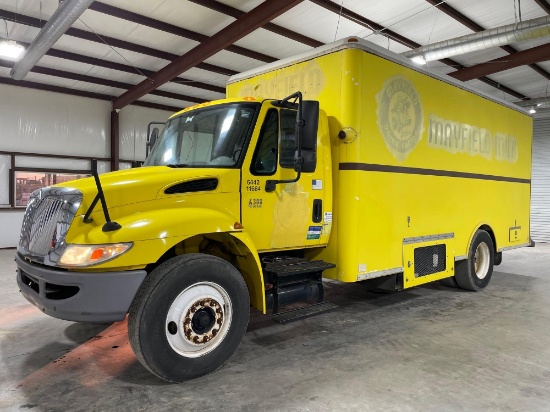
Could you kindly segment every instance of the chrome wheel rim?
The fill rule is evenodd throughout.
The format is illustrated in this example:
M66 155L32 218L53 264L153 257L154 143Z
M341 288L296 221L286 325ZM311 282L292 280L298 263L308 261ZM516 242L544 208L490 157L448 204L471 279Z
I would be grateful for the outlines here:
M490 262L490 252L489 248L487 244L482 242L477 246L474 257L474 267L476 275L479 279L484 279L487 275L489 270Z
M228 333L232 317L232 305L228 294L220 285L209 282L201 282L189 286L176 297L169 308L165 323L165 333L168 341L173 350L183 356L192 358L202 356L214 350L223 340Z

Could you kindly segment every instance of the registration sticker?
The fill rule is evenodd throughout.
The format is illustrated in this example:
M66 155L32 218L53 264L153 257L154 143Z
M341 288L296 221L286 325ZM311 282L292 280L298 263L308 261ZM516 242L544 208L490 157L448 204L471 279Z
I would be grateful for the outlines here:
M313 240L320 239L320 237L322 230L322 226L309 226L306 240Z
M322 190L322 180L320 179L312 180L312 190Z

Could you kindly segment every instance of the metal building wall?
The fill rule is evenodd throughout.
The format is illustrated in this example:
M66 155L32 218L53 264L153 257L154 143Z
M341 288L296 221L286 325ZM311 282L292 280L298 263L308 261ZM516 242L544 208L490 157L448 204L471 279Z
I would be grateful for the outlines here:
M534 124L533 155L532 170L531 202L531 237L536 242L550 242L550 115L544 117L535 119Z

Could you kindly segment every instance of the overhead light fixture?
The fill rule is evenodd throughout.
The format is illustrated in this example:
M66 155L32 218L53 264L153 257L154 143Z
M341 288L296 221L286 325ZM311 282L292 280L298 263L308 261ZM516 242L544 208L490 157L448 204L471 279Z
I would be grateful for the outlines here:
M11 40L2 40L0 43L0 57L3 57L12 59L16 59L24 52L25 48L21 45Z
M426 61L423 56L416 56L411 58L412 62L419 65L426 65Z
M542 107L543 105L543 103L539 103L538 102L537 107Z
M535 114L536 112L537 111L533 108L532 107L529 111L530 114Z

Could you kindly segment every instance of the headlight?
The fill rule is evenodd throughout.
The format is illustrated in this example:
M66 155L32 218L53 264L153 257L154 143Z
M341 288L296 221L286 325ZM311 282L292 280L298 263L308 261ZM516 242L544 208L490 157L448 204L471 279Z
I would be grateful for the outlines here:
M132 245L132 243L120 243L118 244L96 245L68 245L58 262L60 266L72 267L81 266L89 266L99 264L114 258L128 251Z

